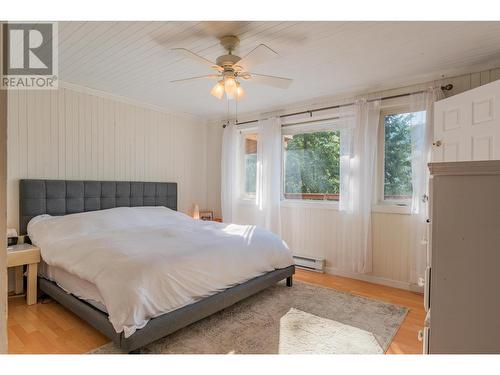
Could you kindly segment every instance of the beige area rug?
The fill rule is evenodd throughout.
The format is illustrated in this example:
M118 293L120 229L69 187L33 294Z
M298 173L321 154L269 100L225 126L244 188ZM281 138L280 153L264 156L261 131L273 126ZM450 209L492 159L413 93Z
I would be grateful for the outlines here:
M406 308L326 288L295 281L293 288L288 288L282 283L277 284L222 311L193 324L142 348L139 352L147 354L377 354L385 352L408 312ZM108 354L121 352L110 342L90 353L95 354Z

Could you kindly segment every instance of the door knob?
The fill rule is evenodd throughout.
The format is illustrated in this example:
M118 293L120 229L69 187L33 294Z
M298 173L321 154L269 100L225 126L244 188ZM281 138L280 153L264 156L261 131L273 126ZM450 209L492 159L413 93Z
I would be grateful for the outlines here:
M433 145L437 147L439 147L443 144L442 143L440 140L436 140L438 141L433 142Z

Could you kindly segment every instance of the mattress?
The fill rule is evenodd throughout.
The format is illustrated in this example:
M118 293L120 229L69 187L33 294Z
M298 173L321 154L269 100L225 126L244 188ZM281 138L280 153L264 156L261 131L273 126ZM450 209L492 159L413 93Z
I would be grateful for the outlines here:
M56 283L61 288L66 292L88 303L103 312L107 313L107 311L100 293L94 284L75 275L59 267L49 265L42 260L40 263L38 272L39 276Z
M45 269L46 277L56 282L62 289L95 306L96 302L105 306L109 319L118 334L123 332L126 338L145 325L151 319L183 307L264 274L294 265L290 250L279 237L264 229L254 226L204 222L164 207L121 207L112 209L58 216L41 215L29 221L28 234L33 243L40 247L42 259L54 268Z

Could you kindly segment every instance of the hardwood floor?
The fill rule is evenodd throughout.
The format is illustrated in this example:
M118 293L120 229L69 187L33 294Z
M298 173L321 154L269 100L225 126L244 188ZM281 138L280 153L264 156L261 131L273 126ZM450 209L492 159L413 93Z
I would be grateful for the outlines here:
M106 337L75 315L51 299L43 303L39 302L35 305L27 306L24 297L9 297L8 304L8 352L14 354L75 354L87 352L104 344L109 341Z
M53 301L27 306L23 297L10 297L8 308L8 347L9 353L53 354L74 353L84 353L105 344L109 340L89 325L57 303ZM301 270L297 270L295 279L332 288L407 307L410 311L386 353L405 353L418 354L422 352L422 344L417 339L417 333L422 328L425 315L423 304L423 297L419 294L347 278Z
M423 295L412 292L370 283L353 279L308 271L301 270L297 270L295 279L319 285L386 302L407 307L409 311L402 325L393 340L386 354L422 354L422 344L417 338L418 331L422 329L425 316L425 312L423 304Z

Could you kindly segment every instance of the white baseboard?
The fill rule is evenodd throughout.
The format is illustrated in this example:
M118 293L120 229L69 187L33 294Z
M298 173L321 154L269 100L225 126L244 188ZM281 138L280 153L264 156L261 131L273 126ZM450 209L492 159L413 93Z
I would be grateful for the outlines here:
M329 274L350 278L391 287L406 290L413 290L412 284L410 282L406 282L402 281L389 279L368 274L361 274L348 271L340 270L330 267L326 267L325 272Z

